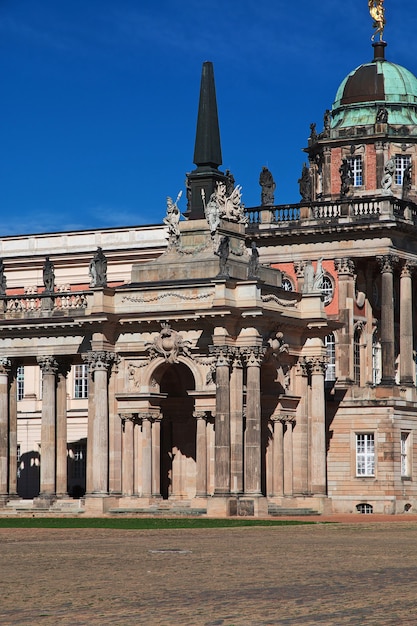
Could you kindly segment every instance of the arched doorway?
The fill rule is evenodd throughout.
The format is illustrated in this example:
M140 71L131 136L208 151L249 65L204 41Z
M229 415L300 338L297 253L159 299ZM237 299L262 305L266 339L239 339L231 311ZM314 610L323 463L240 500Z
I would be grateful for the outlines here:
M194 399L187 393L195 389L195 381L193 375L187 366L182 363L165 364L158 369L156 373L159 379L160 392L167 395L161 404L162 417L161 428L161 494L164 499L171 498L185 499L194 497L196 492L196 421L193 416L194 408Z

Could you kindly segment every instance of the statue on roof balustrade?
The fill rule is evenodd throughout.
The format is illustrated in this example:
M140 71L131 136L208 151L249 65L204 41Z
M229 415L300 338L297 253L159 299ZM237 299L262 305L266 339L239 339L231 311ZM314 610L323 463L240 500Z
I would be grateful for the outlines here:
M370 40L374 41L377 34L379 34L379 40L382 41L384 28L386 23L385 16L385 10L383 6L384 0L368 0L369 11L371 16L373 19L373 27L375 30Z
M96 252L93 258L90 262L89 268L90 282L90 287L107 287L107 260L103 252L101 247L98 247Z
M45 293L53 293L55 288L55 279L54 266L50 259L47 255L43 268L43 280L45 291Z
M274 193L276 188L276 184L270 171L266 166L263 166L259 178L259 183L261 187L261 206L274 206Z
M166 215L163 219L163 223L168 226L168 233L169 237L168 242L169 246L175 245L178 241L180 234L179 223L181 215L180 211L178 207L178 202L182 194L182 190L178 194L175 202L173 202L172 198L168 196L167 199L167 210Z

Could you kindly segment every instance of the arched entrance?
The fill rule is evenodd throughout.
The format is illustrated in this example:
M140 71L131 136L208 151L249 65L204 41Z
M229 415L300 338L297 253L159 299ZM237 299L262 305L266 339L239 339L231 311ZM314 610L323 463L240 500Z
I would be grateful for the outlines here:
M185 499L194 497L196 493L196 420L193 416L194 408L194 399L187 393L195 389L195 381L193 375L187 366L182 363L164 364L156 372L159 382L160 392L167 395L161 404L162 419L161 424L161 494L164 499L171 498Z

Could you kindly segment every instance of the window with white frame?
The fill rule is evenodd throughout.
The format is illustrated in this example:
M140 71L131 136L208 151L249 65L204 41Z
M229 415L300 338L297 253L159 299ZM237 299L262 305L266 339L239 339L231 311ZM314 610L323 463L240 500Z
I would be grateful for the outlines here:
M334 333L331 333L325 337L324 342L326 348L327 356L327 361L325 377L326 381L336 381L336 373L335 369L336 365L335 342L335 337Z
M74 393L74 398L79 399L83 399L88 398L88 364L80 364L73 367Z
M367 503L358 503L360 504L356 505L356 509L359 513L364 514L372 514L373 512L373 507L371 504Z
M362 156L355 156L347 159L347 161L350 167L352 184L355 188L363 185L363 173Z
M375 440L374 433L358 433L356 436L356 474L358 477L363 476L375 476Z
M322 279L321 286L321 290L323 297L325 306L327 306L332 301L333 297L333 293L334 289L332 280L331 279L328 275L324 275Z
M411 478L411 432L402 431L401 434L401 476L405 478Z
M402 185L403 181L404 173L407 168L411 163L411 155L395 154L395 183L398 185Z
M23 367L22 365L17 367L16 378L16 386L17 400L19 401L23 399L24 397L24 365Z

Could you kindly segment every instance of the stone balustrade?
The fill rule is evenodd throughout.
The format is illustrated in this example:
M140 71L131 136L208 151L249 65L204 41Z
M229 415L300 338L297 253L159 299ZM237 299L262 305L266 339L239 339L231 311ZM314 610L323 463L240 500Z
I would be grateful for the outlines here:
M357 199L353 198L335 201L313 202L302 204L291 204L276 206L262 206L245 209L249 227L264 224L273 225L284 228L288 228L289 224L295 222L305 224L306 221L337 221L341 220L354 222L358 220L402 219L417 226L417 211L415 205L394 197L371 197Z
M87 309L88 303L88 297L86 293L79 292L77 293L57 293L52 296L41 294L25 294L14 296L9 296L3 297L4 307L4 314L8 317L16 314L20 316L27 314L35 314L44 310L49 307L51 311L70 311ZM51 303L50 307L45 305L47 298Z

